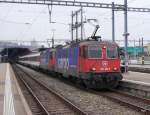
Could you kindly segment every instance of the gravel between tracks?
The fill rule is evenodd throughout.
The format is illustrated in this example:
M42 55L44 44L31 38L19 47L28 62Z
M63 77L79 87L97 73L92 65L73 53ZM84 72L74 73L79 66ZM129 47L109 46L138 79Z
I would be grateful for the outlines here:
M23 67L26 70L30 73L34 74L36 77L37 78L45 83L49 86L56 90L57 91L71 101L84 110L87 111L93 115L141 115L141 113L135 111L129 108L122 106L117 103L111 101L104 97L93 94L86 91L81 90L75 87L69 85L62 82L58 79L56 79L51 77L47 77L49 76L41 73L38 73L33 70Z

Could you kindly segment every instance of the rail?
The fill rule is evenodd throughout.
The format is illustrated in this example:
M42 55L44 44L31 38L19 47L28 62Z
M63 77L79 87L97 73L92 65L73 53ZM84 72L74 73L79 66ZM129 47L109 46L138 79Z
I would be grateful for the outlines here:
M131 108L135 110L143 113L147 115L150 115L150 100L148 99L141 98L136 96L131 95L120 91L114 90L99 92L95 91L91 90L93 91L89 91L91 92L101 96L103 96L115 102L119 102L118 103L126 106Z
M46 115L53 114L58 114L56 113L61 114L59 113L65 114L84 115L85 115L89 114L83 111L75 105L58 93L52 89L48 87L44 84L33 77L32 74L30 74L26 72L22 69L18 67L17 66L18 71L21 71L19 75L18 75L21 79L25 85L30 91L34 97L40 105L44 111L45 111ZM49 101L47 98L47 97L50 98L51 101ZM42 100L42 98L44 98L47 100ZM51 107L49 107L46 105L51 105ZM53 109L51 108L53 105ZM51 102L52 103L49 103L47 102ZM52 100L54 101L53 103ZM36 91L37 90L39 91ZM40 93L41 92L43 93Z

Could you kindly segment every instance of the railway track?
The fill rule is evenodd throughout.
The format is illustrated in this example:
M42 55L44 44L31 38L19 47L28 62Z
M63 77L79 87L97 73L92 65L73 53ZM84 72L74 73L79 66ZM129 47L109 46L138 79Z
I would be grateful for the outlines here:
M125 93L121 91L116 90L106 91L99 92L95 91L91 90L93 91L89 91L91 92L101 96L103 96L111 100L126 106L135 110L141 112L146 115L150 115L150 100L148 99L143 98L135 96Z
M33 103L35 103L30 105L34 105L35 106L31 106L31 111L36 115L87 115L89 114L83 111L79 108L66 99L62 96L53 90L48 87L44 84L35 79L32 75L32 74L27 73L20 68L16 66L13 67L17 77L19 78L22 83L22 86L24 83L24 85L28 90L28 91L32 96L33 99L34 97L34 102L33 101L29 103ZM31 96L30 97L31 99Z
M97 95L105 97L111 100L127 107L131 108L135 110L144 113L142 114L150 115L150 100L142 98L135 96L122 92L118 91L119 90L103 91L97 91L89 89L86 89L82 87L80 87L77 85L76 87L80 89L85 91L86 90L88 92L93 93ZM74 86L76 85L71 82L64 80L62 81L70 85Z
M34 115L47 115L46 110L45 112L44 107L43 109L40 103L39 105L39 103L33 95L32 91L30 91L24 83L19 77L20 71L18 71L18 68L17 70L14 66L13 69L14 71L18 82L24 95L24 97L28 100L26 100L31 110Z

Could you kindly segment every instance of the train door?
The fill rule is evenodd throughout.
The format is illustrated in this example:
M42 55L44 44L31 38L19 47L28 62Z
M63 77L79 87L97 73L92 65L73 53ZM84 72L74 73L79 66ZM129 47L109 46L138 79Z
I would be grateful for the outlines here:
M52 64L51 62L52 66L52 69L54 72L55 68L55 51L52 51Z
M86 65L85 61L86 63L87 51L87 47L85 46L81 46L79 50L79 72L84 72L85 66L86 66L85 63Z

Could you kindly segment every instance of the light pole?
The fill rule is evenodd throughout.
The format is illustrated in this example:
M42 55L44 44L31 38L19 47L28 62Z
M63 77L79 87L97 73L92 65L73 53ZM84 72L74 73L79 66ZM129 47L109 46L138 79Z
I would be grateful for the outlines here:
M128 54L127 50L128 46L128 35L129 37L128 28L128 13L127 9L128 7L127 0L124 0L124 32L125 46L125 72L129 71L128 70Z
M112 4L112 41L115 42L115 6L113 1Z
M49 48L50 48L50 44L51 40L49 39L47 39L47 43Z
M52 48L54 48L54 39L55 31L57 30L53 29L52 30L53 34L52 39Z
M7 62L9 58L8 55L9 57L9 53L8 49L9 50L7 45Z

